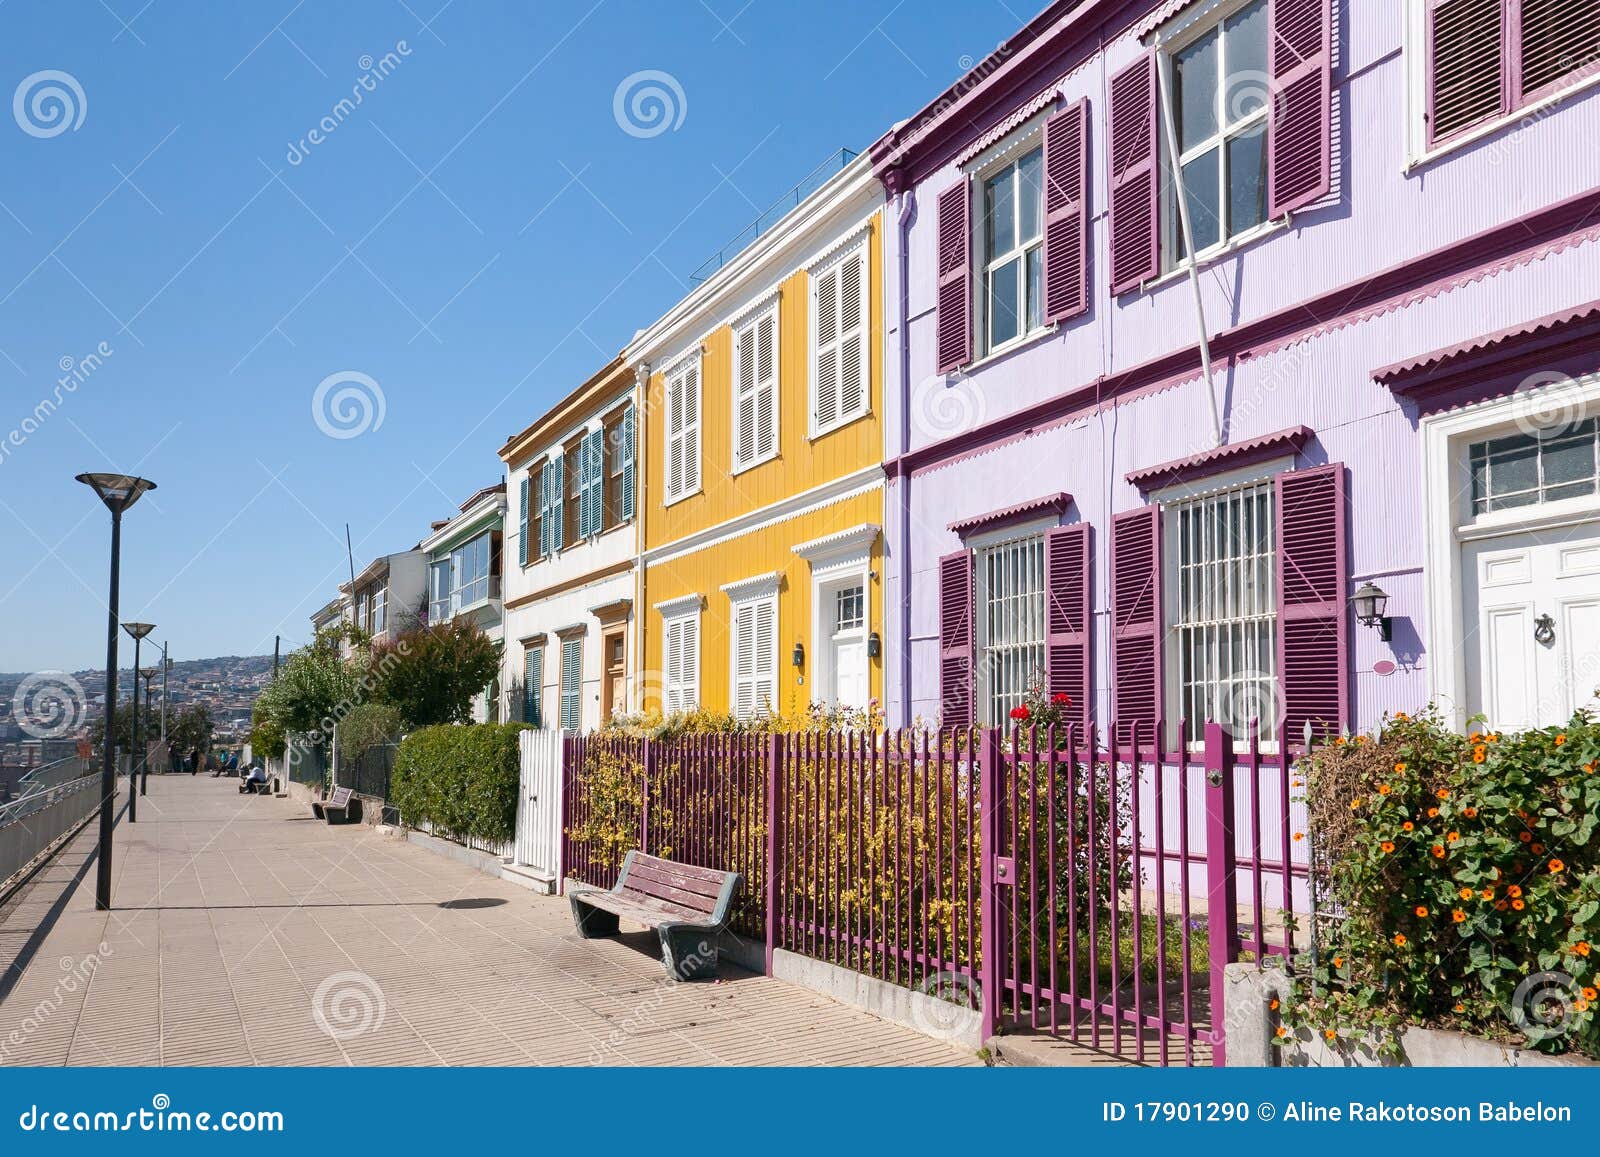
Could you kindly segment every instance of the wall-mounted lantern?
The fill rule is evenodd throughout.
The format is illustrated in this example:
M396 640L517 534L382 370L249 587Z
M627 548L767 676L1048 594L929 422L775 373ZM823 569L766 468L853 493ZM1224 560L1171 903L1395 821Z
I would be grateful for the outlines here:
M794 646L792 653L792 664L796 669L804 668L805 658L803 643L797 641Z
M880 657L882 648L881 638L878 632L871 632L868 637L867 644L867 653L869 658L875 659Z
M1385 614L1389 595L1379 587L1370 581L1363 584L1352 597L1356 618L1363 626L1376 627L1380 641L1389 642L1392 634L1392 619Z

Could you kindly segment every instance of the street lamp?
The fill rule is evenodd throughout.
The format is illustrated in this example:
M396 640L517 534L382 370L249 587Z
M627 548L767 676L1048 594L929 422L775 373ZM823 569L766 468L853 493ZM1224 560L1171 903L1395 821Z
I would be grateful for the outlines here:
M145 699L144 718L146 731L150 730L151 720L151 707L150 707L153 677L158 673L159 667L146 667L139 670L139 674L145 679ZM143 766L140 782L139 795L147 795L148 779L148 748L151 742L147 736L146 743L146 757Z
M107 660L105 682L108 713L103 756L98 840L96 907L99 911L111 908L113 811L116 792L114 728L115 693L118 675L117 660L121 517L145 492L155 488L154 482L132 476L104 473L76 475L76 480L91 487L112 515L108 619Z
M133 668L134 672L132 701L133 711L131 746L129 819L131 824L137 822L137 800L140 763L139 710L140 645L142 640L156 628L154 624L138 622L122 623L123 628L135 641L136 646Z

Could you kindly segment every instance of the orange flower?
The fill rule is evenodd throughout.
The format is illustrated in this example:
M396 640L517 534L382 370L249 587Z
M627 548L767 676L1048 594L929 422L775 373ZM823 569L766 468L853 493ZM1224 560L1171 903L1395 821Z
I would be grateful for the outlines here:
M1378 790L1379 794L1387 796L1387 795L1391 794L1392 789L1389 784L1386 783L1379 786Z
M1584 765L1584 770L1591 775L1595 774L1600 768L1600 763L1592 761Z
M1521 911L1525 909L1525 901L1519 899L1515 899L1511 903L1512 910Z
M1502 899L1495 902L1495 909L1502 912L1506 911L1508 907L1508 902Z
M1333 959L1334 968L1342 968L1343 964L1343 956L1335 956Z
M1462 887L1458 893L1461 899L1469 901L1474 897L1473 889L1469 887Z
M1463 813L1466 818L1476 818L1479 810L1474 807L1467 807L1463 809Z
M1577 1012L1586 1012L1589 1007L1589 1001L1584 999L1580 999L1574 1002L1574 1007Z
M1446 800L1450 797L1450 793L1447 789L1441 788L1436 791L1436 796L1441 800Z
M1564 871L1565 866L1563 861L1558 858L1550 860L1548 867L1551 874L1558 874Z
M1495 731L1487 736L1488 741L1492 743L1498 743L1501 737L1499 732Z
M1483 733L1475 731L1469 734L1469 743L1475 744L1481 741L1484 737Z
M1406 712L1398 712L1392 717L1398 721L1407 721L1411 718Z
M1425 906L1419 905L1414 908L1415 915L1419 918L1426 918L1429 914L1428 910Z
M1460 909L1453 909L1452 914L1453 922L1458 924L1466 921L1467 917L1466 913Z
M1293 837L1296 842L1303 841L1305 833L1301 832L1296 832Z
M1494 890L1491 888L1484 888L1480 893L1481 898L1486 901L1494 899Z
M1431 854L1436 858L1444 858L1446 854L1446 848L1442 845L1434 845L1431 849Z
M1485 762L1487 755L1485 747L1480 745L1474 748L1473 753L1473 758L1474 762L1480 764Z
M1513 884L1508 887L1508 895L1514 898L1520 897L1523 893L1521 886Z
M1278 1026L1275 1035L1279 1038L1283 1038L1288 1035L1286 1027Z
M1463 1013L1466 1011L1464 1003L1457 1002L1453 1009L1457 1013Z
M1531 845L1531 851L1536 855L1542 855L1545 849L1541 843L1536 842Z
M1586 987L1582 990L1584 998L1592 1001L1597 999L1598 994L1595 987Z
M1394 764L1394 771L1397 773L1404 774L1407 769L1407 764L1404 762L1398 762Z
M1410 832L1414 830L1414 825L1412 821L1407 821L1402 824L1402 831Z
M1575 951L1581 956L1588 957L1590 953L1590 945L1586 940L1575 944Z
M1452 831L1447 834L1447 842L1458 842L1460 839L1460 832Z
M1380 847L1385 854L1390 854L1394 852L1395 848L1395 844L1391 841L1383 841Z
M1555 744L1558 746L1564 745L1567 740L1567 736L1564 734L1558 734L1555 739Z
M1334 747L1345 746L1346 741L1344 737L1336 737L1334 741Z
M1398 947L1402 947L1406 945L1407 941L1407 937L1402 933L1397 933L1393 938L1393 943Z
M1333 1029L1325 1029L1324 1032L1325 1039L1331 1041L1337 1038L1337 1032Z
M1532 840L1531 833L1524 831L1518 834L1518 839L1522 842L1526 843Z
M1357 810L1361 807L1363 802L1361 798L1352 799L1349 806L1352 811Z
M1439 814L1439 809L1436 807L1430 807L1427 811L1428 818L1436 818Z
M1276 1012L1280 1006L1280 1002L1278 998L1272 998L1269 1003L1269 1009Z

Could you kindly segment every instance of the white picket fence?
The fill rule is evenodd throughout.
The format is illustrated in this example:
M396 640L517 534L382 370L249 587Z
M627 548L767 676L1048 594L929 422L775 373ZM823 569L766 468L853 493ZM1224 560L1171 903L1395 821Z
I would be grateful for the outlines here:
M560 879L564 733L558 730L526 730L519 735L521 789L514 854L516 864L533 869L554 879Z

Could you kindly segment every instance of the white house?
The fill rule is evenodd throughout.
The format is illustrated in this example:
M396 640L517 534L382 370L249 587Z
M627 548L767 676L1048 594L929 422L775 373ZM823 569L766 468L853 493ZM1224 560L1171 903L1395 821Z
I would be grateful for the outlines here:
M428 563L428 598L425 619L430 625L457 619L474 622L493 641L503 644L502 587L502 549L507 502L504 481L478 491L461 504L458 514L434 524L430 535L420 544ZM477 722L497 722L504 717L498 681L473 700L473 719Z

